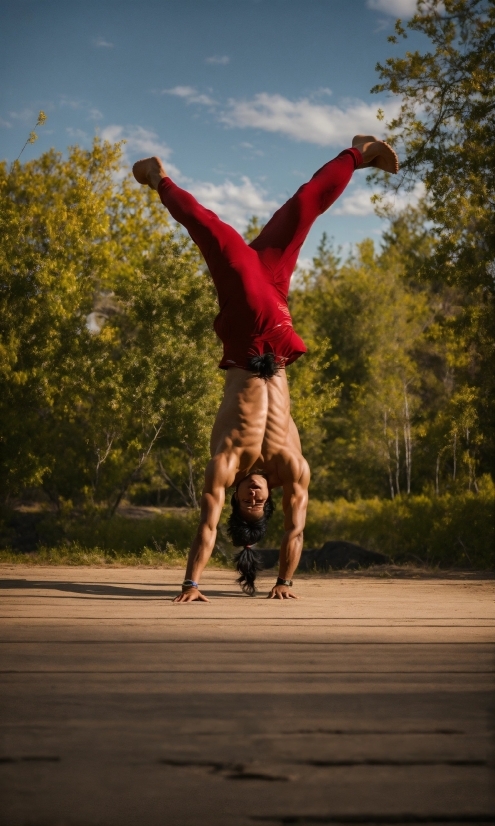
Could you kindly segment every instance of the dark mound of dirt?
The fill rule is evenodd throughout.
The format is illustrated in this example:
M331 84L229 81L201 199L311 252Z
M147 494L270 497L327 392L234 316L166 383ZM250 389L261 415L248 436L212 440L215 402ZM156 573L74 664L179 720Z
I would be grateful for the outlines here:
M344 541L328 541L320 549L303 550L298 571L309 571L313 570L324 571L331 569L336 570L355 570L361 568L366 568L372 565L381 565L390 564L390 558L383 554L365 549L353 543ZM269 569L275 567L279 558L279 549L260 549L259 553L262 557L263 569Z

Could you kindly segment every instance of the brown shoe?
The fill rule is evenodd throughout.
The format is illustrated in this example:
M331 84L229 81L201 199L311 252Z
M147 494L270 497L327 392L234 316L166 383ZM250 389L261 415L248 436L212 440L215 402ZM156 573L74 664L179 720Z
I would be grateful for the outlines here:
M392 174L396 174L399 170L399 162L396 154L392 147L383 141L377 139L373 136L368 136L358 135L353 138L352 146L360 151L364 161L356 168L367 168L372 167L377 168Z
M133 166L132 171L135 178L140 185L146 185L153 189L157 189L160 182L163 178L168 177L161 160L156 156L137 161Z

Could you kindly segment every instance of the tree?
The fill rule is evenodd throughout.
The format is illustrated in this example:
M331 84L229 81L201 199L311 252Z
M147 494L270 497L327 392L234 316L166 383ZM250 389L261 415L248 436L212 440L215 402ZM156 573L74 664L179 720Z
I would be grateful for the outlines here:
M1 365L3 393L0 402L3 496L16 495L29 488L41 488L55 501L106 503L111 512L128 486L136 480L155 451L187 446L201 460L207 449L207 421L220 390L213 365L218 350L211 329L216 300L194 247L179 233L170 229L165 211L152 191L136 187L128 177L115 184L120 165L120 148L96 140L90 152L73 146L66 161L54 150L8 173L4 164L0 179L2 247L0 253L2 320L0 330Z
M493 290L493 275L487 265L495 260L495 227L493 222L495 183L495 1L489 0L418 0L418 11L406 27L424 33L432 42L435 50L421 54L416 51L399 58L389 58L384 65L376 65L381 79L372 92L388 91L402 98L399 115L388 124L389 139L401 152L401 174L395 186L414 184L417 179L424 181L427 193L428 216L433 222L440 241L436 251L436 260L441 261L446 269L443 278L472 287L481 286ZM398 37L408 37L399 19L396 24L396 34L389 39L396 43Z
M495 265L495 0L418 0L418 11L407 24L407 28L423 33L431 41L431 50L408 52L402 57L392 57L377 66L381 82L374 87L375 92L389 91L401 100L399 115L388 124L389 140L400 152L402 171L396 182L384 177L385 188L410 187L419 179L425 183L425 218L437 242L431 254L422 263L415 277L434 285L440 293L445 283L457 290L457 311L443 320L445 334L457 337L470 355L463 366L457 365L460 383L465 385L459 400L458 421L477 420L480 436L478 455L484 468L493 467L495 456L493 401L495 390L492 366L495 347L493 316ZM407 32L398 19L392 43L407 37Z
M409 208L391 222L378 252L370 240L360 243L352 255L342 264L324 237L306 277L291 294L291 307L296 327L310 345L310 354L320 348L322 358L309 360L311 374L310 417L299 417L297 403L293 406L297 424L302 425L302 440L312 468L312 495L323 500L340 496L351 499L451 490L459 487L477 490L477 475L486 469L480 465L482 438L474 399L467 378L472 366L472 355L464 339L453 334L452 320L458 313L463 291L445 284L441 289L417 278L418 269L434 254L435 241L425 226L424 207ZM297 390L307 356L291 368L290 380ZM322 410L317 388L326 389L329 402ZM309 394L299 393L307 403Z

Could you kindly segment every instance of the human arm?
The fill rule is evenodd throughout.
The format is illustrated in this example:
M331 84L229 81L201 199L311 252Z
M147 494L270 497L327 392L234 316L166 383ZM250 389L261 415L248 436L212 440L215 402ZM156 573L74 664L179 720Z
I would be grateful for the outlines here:
M278 575L280 579L291 580L298 566L303 546L303 533L305 525L308 500L308 491L310 476L309 466L301 456L301 467L295 478L283 484L284 535L281 544ZM290 586L276 585L270 591L269 598L287 599L292 598L297 598L290 590Z
M217 528L225 498L225 488L227 481L227 471L222 461L216 457L208 463L205 473L205 483L201 499L200 522L189 553L185 576L186 579L199 583L200 578L213 550L217 534ZM196 587L190 587L175 598L173 602L188 602L196 600L209 601Z

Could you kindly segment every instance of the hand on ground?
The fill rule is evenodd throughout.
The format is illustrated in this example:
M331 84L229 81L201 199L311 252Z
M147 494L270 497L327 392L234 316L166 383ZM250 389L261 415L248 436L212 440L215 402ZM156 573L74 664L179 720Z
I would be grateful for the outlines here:
M195 601L200 601L209 602L208 598L201 593L198 588L189 588L174 598L173 603L181 603Z
M275 585L271 590L267 598L270 599L278 599L282 600L291 599L300 599L296 595L291 592L289 587L281 585Z

